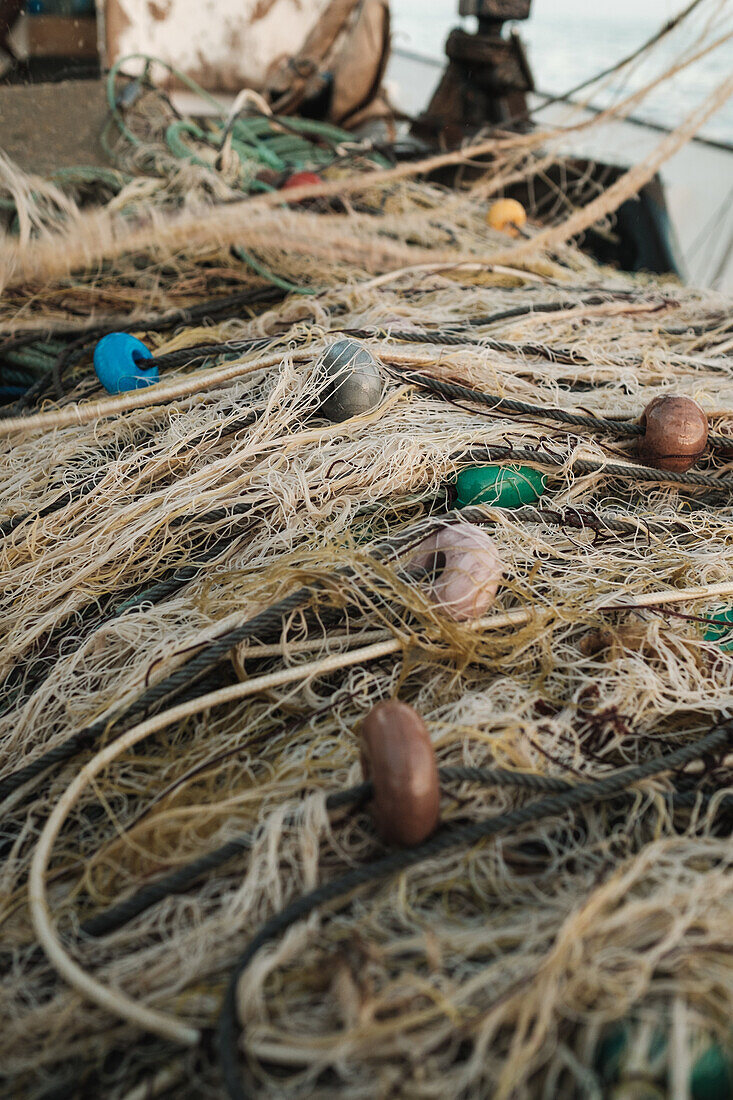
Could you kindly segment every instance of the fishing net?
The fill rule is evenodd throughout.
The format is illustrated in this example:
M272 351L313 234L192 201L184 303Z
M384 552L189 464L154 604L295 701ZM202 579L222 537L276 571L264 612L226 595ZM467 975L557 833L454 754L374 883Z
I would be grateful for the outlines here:
M326 800L361 782L359 726L375 702L397 696L424 716L441 768L503 769L494 783L444 778L440 811L445 827L468 825L527 806L559 780L574 787L694 744L732 712L733 660L726 616L733 600L730 451L733 423L728 299L667 280L601 268L568 240L584 228L577 214L514 241L486 227L486 205L509 177L546 154L526 135L492 140L493 168L461 191L414 179L420 168L359 164L284 206L265 195L222 207L197 194L174 216L149 193L141 206L82 210L50 184L23 189L17 168L4 163L25 244L9 239L3 258L3 355L36 353L37 406L9 407L0 423L2 537L0 775L3 819L1 1069L9 1096L224 1096L214 1026L235 961L262 926L293 899L385 856L363 799L336 806ZM715 751L601 798L433 855L322 904L259 951L236 985L236 1052L242 1083L261 1096L560 1097L726 1094L731 1052L731 754L720 740ZM454 525L462 514L492 533L505 570L497 602L479 621L453 622L431 601L429 579L409 568L410 555L438 521ZM712 445L688 478L640 466L636 438L608 422L635 423L652 398L672 392L694 398L709 416ZM379 362L384 389L375 409L335 424L319 415L325 384L315 364L333 341L351 335ZM157 386L105 397L90 363L98 335L123 322L162 364ZM480 462L541 471L545 488L529 501L453 511L456 474ZM109 910L227 845L227 855L118 921ZM585 219L607 216L640 175L634 169ZM463 384L488 397L471 401L431 382ZM248 635L245 624L274 607L268 627Z

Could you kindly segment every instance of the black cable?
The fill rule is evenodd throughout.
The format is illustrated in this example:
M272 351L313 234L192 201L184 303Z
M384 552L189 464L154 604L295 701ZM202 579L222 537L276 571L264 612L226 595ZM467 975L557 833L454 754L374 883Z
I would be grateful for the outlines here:
M471 338L456 331L462 324L471 327L490 325L499 321L535 313L549 313L598 304L626 295L620 291L604 296L597 294L585 299L529 304L466 320L453 326L448 330L434 330L425 332L395 331L383 334L391 338L410 342L447 344L451 345L478 344L511 354L538 354L553 361L568 363L589 362L582 355L565 348L552 348L536 343L516 344L487 337ZM86 354L90 346L88 337L92 335L97 339L109 331L154 330L195 319L195 311L200 308L206 316L241 303L242 295L222 300L216 311L207 303L200 307L190 307L153 324L145 324L144 320L115 326L88 326L84 331L87 338L75 341L59 354L49 376L41 377L19 400L8 415L17 415L53 383L58 399L63 398L62 375L67 369ZM195 346L155 357L160 369L172 368L216 355L238 354L272 342L264 338L258 340ZM336 329L358 338L372 338L380 334L378 329ZM0 347L0 352L33 341L20 338ZM252 302L256 299L251 291L246 300ZM285 294L279 290L273 297L280 298ZM265 295L262 291L257 300Z
M680 472L668 471L642 466L625 466L613 463L605 463L577 458L573 458L570 468L583 474L601 472L611 478L615 478L673 485L681 484L715 489L729 496L733 495L733 480L720 478L692 471ZM453 454L451 460L485 461L494 462L510 459L542 466L547 465L552 467L565 466L569 456L555 454L545 451L514 447L510 445L473 445L464 451Z
M204 875L218 868L251 847L261 830L257 830L252 834L247 834L232 840L166 875L154 883L147 884L130 897L84 922L80 928L85 934L98 937L114 932L168 896L180 892ZM546 776L514 772L500 768L492 769L459 766L439 769L441 782L471 782L486 785L504 785L540 792L558 792L566 790L569 786L564 780ZM374 785L370 782L364 782L354 787L328 796L325 804L328 811L368 799L372 793ZM293 823L294 814L286 818L286 823Z
M206 345L196 345L153 357L152 362L161 370L172 369L204 360L213 356L240 355L253 350L265 347L274 342L272 338L255 338L246 340Z
M61 495L37 511L20 513L10 517L0 523L0 537L6 537L10 535L28 519L42 519L67 506L80 500L94 490L105 474L105 470L97 470L92 475L63 491Z
M597 533L613 532L628 535L649 534L668 535L674 530L686 531L684 524L677 522L655 522L640 518L635 520L595 512L586 508L551 509L528 506L508 509L479 506L465 507L454 513L446 513L446 522L459 515L466 522L478 524L489 522L495 512L505 512L520 521L553 524L578 530L589 529ZM183 586L196 578L207 564L225 551L243 532L239 529L223 536L205 550L196 553L196 560L184 566L176 566L157 581L136 587L123 601L115 606L112 597L107 598L102 608L97 600L85 608L69 612L68 617L77 620L91 610L99 614L97 621L80 639L74 649L65 649L64 658L88 641L95 631L133 608L149 603L157 604L178 592ZM250 505L243 504L213 510L202 515L176 517L175 525L195 520L204 525L243 515L250 511ZM43 675L34 677L32 665L25 678L24 700L36 691L47 673L48 661L39 656L38 663L43 669ZM45 649L60 643L66 634L65 619L57 622L44 641ZM19 705L17 697L1 713ZM0 691L6 690L10 684L7 678Z
M465 522L479 524L491 521L495 512L507 512L513 519L529 522L552 524L577 530L591 530L600 534L612 532L624 535L653 534L668 536L671 532L688 530L682 522L656 522L645 519L632 519L594 512L586 508L553 509L548 507L525 506L507 509L479 505L466 507L443 515L446 523L460 517ZM89 638L97 629L137 606L149 603L157 604L173 595L197 576L208 563L226 550L243 532L236 529L196 556L197 560L183 567L179 566L155 583L137 587L122 603L113 606L109 597L97 622L79 641L78 645L86 644ZM178 517L173 523L184 523L194 519L203 524L212 524L226 518L234 518L250 511L250 506L242 504L227 508L223 507L198 516ZM46 648L61 641L65 633L62 620L46 637ZM46 676L34 678L29 671L25 681L25 698L29 698ZM87 609L76 610L67 616L76 618L86 614ZM88 608L98 610L100 605L96 601ZM38 658L45 672L48 662ZM73 650L66 650L63 656L68 657ZM18 706L20 702L16 698L11 706Z
M209 546L196 553L196 560L184 566L176 565L153 583L147 582L134 588L114 607L114 596L93 600L84 607L73 609L55 623L43 640L44 652L51 647L60 645L67 634L67 622L72 618L76 627L84 626L89 627L72 649L66 648L63 656L68 657L89 640L92 634L127 611L146 603L158 603L171 596L196 577L204 566L228 549L243 534L240 529L217 539ZM204 525L228 518L234 519L251 512L251 507L248 503L218 509L199 515L175 517L172 527L194 520ZM33 663L25 670L23 699L14 699L11 705L0 709L0 714L6 713L13 706L17 706L36 691L47 675L48 659L40 655L35 663L43 670L41 675L34 675L35 669ZM7 689L13 673L0 686L0 694ZM29 516L25 515L17 518L20 523ZM96 615L96 621L89 619Z
M101 937L116 931L169 896L182 892L199 879L222 866L237 856L250 849L262 831L258 828L254 833L240 836L174 870L153 883L147 884L130 896L82 923L81 930L86 935ZM453 766L439 769L440 783L467 782L490 786L505 786L528 790L537 793L559 793L572 789L572 784L560 778L527 773L514 772L506 769L465 766ZM356 786L328 796L325 804L328 811L367 800L372 795L373 782L365 782ZM676 807L694 807L700 797L709 801L709 796L693 790L665 795ZM722 799L723 809L733 808L733 794ZM295 813L286 816L285 823L292 824L295 819Z
M517 830L526 825L614 795L641 781L662 772L683 767L695 759L724 747L732 738L733 720L712 729L696 742L598 780L581 783L569 789L516 809L482 821L443 826L428 840L414 848L397 850L368 864L360 866L296 899L267 921L238 960L231 974L224 998L218 1026L218 1041L220 1064L224 1081L231 1100L249 1100L255 1094L244 1081L238 1058L237 989L240 978L261 948L320 906L345 896L361 886L374 883L459 847L469 848L481 841L507 830Z
M462 324L456 321L449 330L435 329L426 331L379 329L375 328L367 329L345 328L334 330L359 339L390 339L404 342L446 346L482 347L515 356L537 355L551 362L575 366L579 364L594 366L593 361L578 351L565 347L553 347L535 342L516 343L489 337L484 335L473 337L461 332ZM706 360L704 365L708 370L724 374L730 373L723 360L719 363ZM641 368L642 360L626 360L612 364L619 369L631 367ZM677 365L678 361L671 355L667 361L669 366Z
M209 299L191 306L145 315L135 320L130 320L124 317L111 318L101 322L96 321L73 327L67 326L50 326L23 333L9 339L0 344L0 354L26 346L34 342L95 335L106 332L140 330L149 331L163 331L178 324L188 324L214 316L222 312L263 301L280 300L286 295L279 288L266 286L258 288L244 290L224 297Z
M320 586L316 584L312 588L304 587L212 642L173 673L148 689L129 707L84 728L14 772L8 774L0 780L0 802L46 770L65 762L96 741L106 731L118 725L124 719L130 720L139 717L184 685L191 683L216 665L235 646L245 640L279 635L282 623L293 611L302 609L316 596ZM370 553L378 560L382 555L397 555L401 549L425 538L434 531L455 522L472 521L489 518L481 507L447 511L423 520L392 537L374 544ZM564 465L563 457L506 447L489 449L483 449L491 459L498 457L519 459L542 464ZM583 525L587 518L575 510L566 510L566 514L548 512L548 517L574 526ZM626 468L578 461L573 465L579 468L604 469L612 476L617 468L627 477ZM677 480L691 475L673 475L638 467L634 472L648 473L652 480ZM230 515L232 510L221 508L198 517L201 521L212 522ZM610 517L603 523L612 529L624 529L623 521ZM340 572L347 578L352 573L348 567Z
M237 628L227 631L171 674L147 689L129 706L123 707L111 715L88 725L0 781L0 802L24 785L44 772L65 762L92 745L107 731L118 728L123 719L131 722L140 718L168 697L176 694L187 685L199 681L201 677L214 668L235 645L252 638L263 641L278 635L284 621L291 613L304 607L315 594L311 588L301 588L274 606L266 609Z
M621 534L651 534L668 535L673 531L688 531L684 524L678 521L657 522L640 517L633 519L602 513L598 513L586 508L551 508L547 506L538 507L526 505L518 508L497 509L493 506L486 506L491 510L505 512L513 518L524 521L550 523L579 530L589 529L596 532L612 531ZM480 506L469 506L462 509L461 513L468 522L486 522L488 517L485 509Z
M472 388L424 375L416 372L393 368L400 378L449 400L464 400L488 406L494 411L527 414L576 426L595 428L613 434L634 436L644 434L644 427L636 421L606 418L590 414L580 414L552 406L540 406L509 398L478 391ZM733 437L729 442L733 448Z
M528 315L571 311L577 308L607 304L620 299L628 300L629 296L628 292L618 292L610 291L604 294L598 294L582 299L558 300L551 302L532 303L507 309L491 314L483 315L469 319L466 323L471 326L486 326L507 320Z
M7 537L27 520L44 518L65 507L82 499L94 490L97 484L106 474L106 469L100 468L82 482L63 491L61 495L38 511L19 513L0 523L0 537ZM225 439L236 432L255 424L262 413L258 410L227 424L219 438ZM215 423L195 436L185 441L189 450L193 450L206 440L208 434L215 431L219 425ZM99 451L99 462L106 458L118 458L120 453L110 449ZM203 523L207 522L210 516L218 514L222 510L190 518Z
M83 728L16 771L8 774L0 782L0 802L45 771L64 763L95 742L107 732L118 727L120 722L139 719L158 705L196 682L214 668L237 645L246 640L266 641L280 636L283 624L293 612L304 609L323 591L323 583L317 581L310 587L304 586L239 626L224 633L206 645L175 671L147 689L131 704ZM409 529L393 537L373 544L371 554L377 561L392 554L415 538L414 530ZM446 520L445 515L420 526L425 538L433 526L440 527ZM350 567L344 567L333 575L349 578L355 575ZM345 614L345 608L330 609L335 616Z
M437 329L421 331L413 330L382 330L374 328L346 328L335 330L358 339L392 339L410 343L436 344L450 346L479 346L514 355L538 355L552 362L575 365L579 363L586 364L591 363L584 355L567 348L557 348L534 342L514 343L486 336L470 336L460 331L462 323L456 322L449 330Z
M661 330L664 335L693 337L694 336L698 337L711 333L715 335L725 336L733 332L733 325L728 324L726 319L722 314L718 314L714 319L705 323L691 324L682 326L668 327Z
M645 433L645 427L637 420L607 418L592 414L580 414L556 407L535 405L514 399L486 393L461 385L411 371L391 368L399 377L451 401L464 400L487 406L498 412L509 412L528 415L581 427L587 427L617 435L640 436ZM707 442L709 447L729 452L733 449L733 438L709 433Z
M182 703L195 698L202 693L217 690L231 681L223 676L222 671L217 669L196 684L184 689L178 697L177 702ZM23 827L22 820L17 819L3 826L2 839L0 843L0 859L6 859L13 846L13 842ZM2 963L0 959L0 968Z
M270 286L248 290L192 306L140 318L136 320L86 324L72 331L65 329L59 332L52 329L43 330L43 338L57 338L72 335L76 337L57 357L50 372L39 380L15 405L13 411L6 415L21 415L24 409L37 397L43 394L53 385L60 400L63 396L62 377L67 369L86 354L92 342L111 332L150 331L162 331L184 324L190 324L232 312L244 306L265 302L280 301L286 295L279 288ZM16 338L0 346L0 355L11 347L24 346L18 342L23 338ZM41 339L40 335L36 332L34 339Z

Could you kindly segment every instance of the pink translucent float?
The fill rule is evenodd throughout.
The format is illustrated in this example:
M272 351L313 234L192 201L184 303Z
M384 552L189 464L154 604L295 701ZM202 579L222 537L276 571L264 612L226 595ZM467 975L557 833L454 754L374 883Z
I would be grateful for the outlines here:
M504 567L494 541L483 529L465 522L450 525L425 539L415 550L410 559L410 566L428 570L430 575L426 581L432 601L454 620L461 621L479 617L493 604L504 572Z

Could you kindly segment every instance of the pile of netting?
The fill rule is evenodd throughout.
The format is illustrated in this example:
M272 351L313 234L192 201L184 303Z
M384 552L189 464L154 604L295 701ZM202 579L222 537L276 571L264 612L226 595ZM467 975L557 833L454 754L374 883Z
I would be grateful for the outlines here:
M86 211L55 185L0 165L14 208L0 259L0 349L5 387L0 425L0 814L0 1081L12 1097L478 1097L726 1097L731 1089L733 734L733 391L729 302L720 295L600 268L569 241L614 213L722 100L723 87L650 157L581 209L513 239L486 226L487 207L498 192L554 155L536 134L502 136L420 165L387 166L362 149L321 184L241 198L236 127L167 130L207 161L169 173L160 189L124 180L104 206ZM361 764L361 724L377 702L403 700L424 718L440 769L440 826L426 841L405 849L386 844L375 828ZM709 419L708 447L690 470L659 468L640 448L645 407L667 393L695 400ZM455 619L434 599L448 555L468 533L490 533L503 572L497 596L477 617ZM92 364L97 341L117 330L146 343L158 370L158 384L106 396ZM328 349L350 339L379 371L375 401L328 416ZM457 192L415 176L490 154L490 169ZM189 186L194 171L211 180L213 164L238 194ZM445 550L416 566L417 548L437 533ZM467 498L466 471L484 487Z
M669 1095L717 1096L726 1087L733 1003L730 731L733 671L726 614L733 601L732 483L726 439L733 437L729 304L721 296L600 269L569 244L542 251L536 231L514 244L485 226L486 200L398 180L384 196L383 215L279 211L302 235L321 222L311 257L279 270L311 285L311 295L286 294L218 244L173 257L127 253L86 274L13 285L4 301L6 350L41 338L60 348L54 380L1 420L2 553L2 1058L5 1090L14 1096L378 1096L630 1096L640 1080ZM377 701L405 700L426 720L441 772L441 827L424 848L390 849L375 834L360 765L360 723ZM432 531L469 522L491 533L504 568L496 603L478 620L455 621L430 599L430 577L410 569L410 551ZM710 419L709 450L687 474L655 469L639 461L637 422L652 398L671 392L696 399ZM318 359L336 339L354 338L378 363L383 387L375 408L339 422L324 419ZM106 397L91 366L95 340L124 317L160 364L158 385ZM455 477L475 465L536 471L534 494L461 509ZM365 248L420 248L423 263L381 273L318 256L318 245L347 221Z

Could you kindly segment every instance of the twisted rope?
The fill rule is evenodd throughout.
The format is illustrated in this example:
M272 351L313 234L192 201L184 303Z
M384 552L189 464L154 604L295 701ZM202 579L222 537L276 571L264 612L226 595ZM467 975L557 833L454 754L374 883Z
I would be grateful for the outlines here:
M464 400L487 406L496 412L508 412L534 416L580 427L585 427L618 435L639 436L645 434L645 427L639 421L601 417L595 414L582 414L555 407L540 406L510 398L481 392L465 386L413 372L393 369L404 379L451 401ZM708 444L711 448L726 451L733 451L733 438L715 434L708 434Z
M711 488L733 496L733 480L719 478L693 471L681 472L668 471L642 466L625 466L614 463L597 462L576 457L570 464L570 468L583 474L603 472L609 476L639 481L675 485L681 484ZM556 455L549 452L505 445L473 445L465 451L452 455L453 460L463 459L495 462L510 459L541 466L562 467L568 463L568 456Z
M37 520L48 516L82 499L93 491L106 474L105 469L99 468L92 475L76 485L64 490L61 495L37 511L19 513L0 523L0 537L7 537L29 519ZM256 411L227 424L220 437L224 439L238 431L251 426L259 419L261 412ZM187 440L188 449L193 450L205 441L209 431L216 431L219 425L213 424L195 436ZM192 519L204 523L213 518L222 518L222 508L200 516L184 517L188 520ZM100 451L100 460L104 457L114 458L118 456L116 451ZM178 519L174 523L182 521Z
M272 285L245 290L219 298L212 298L192 306L185 306L179 309L167 309L159 313L146 313L141 317L132 320L124 317L110 317L102 321L92 321L74 326L48 326L23 332L0 343L0 355L37 342L53 339L64 340L70 337L92 337L107 332L128 332L135 330L154 332L172 328L177 324L191 324L215 316L219 313L265 301L279 301L285 296Z
M36 382L5 415L20 416L33 400L48 390L53 384L58 400L64 396L62 374L88 351L90 343L111 332L150 331L162 331L185 324L194 324L207 319L229 314L245 306L266 302L280 301L285 295L279 288L269 286L247 290L192 306L145 316L131 321L123 319L89 323L72 329L51 327L14 337L0 345L0 354L51 337L76 337L57 356L50 372Z
M274 342L271 338L253 338L253 339L231 342L224 345L220 344L196 345L153 357L154 364L161 370L173 369L195 363L201 362L213 356L236 356L254 350L259 350L268 346Z
M102 937L118 930L169 896L182 892L198 880L250 849L263 831L259 827L254 833L242 835L176 869L155 882L144 886L129 897L82 923L81 930L84 934L95 937ZM529 773L512 772L506 769L465 766L439 768L440 783L466 782L489 786L513 787L539 793L559 793L574 789L572 784L560 778ZM369 800L373 792L373 782L367 781L327 797L325 803L328 811ZM694 807L698 799L707 797L694 790L666 795L677 807ZM721 807L727 810L733 808L733 794L722 798ZM297 818L293 812L285 817L285 824L292 824Z
M387 330L359 328L340 329L344 334L360 339L387 338L410 343L438 344L448 346L480 346L512 355L537 355L556 363L566 364L589 363L587 359L579 353L563 348L557 348L535 342L519 343L510 342L486 336L474 337L456 330L460 324L456 324L455 328L447 330L436 329L428 331L406 330Z
M279 635L283 623L290 614L305 607L318 595L321 585L317 583L310 587L303 587L241 625L224 633L170 675L146 690L130 705L89 725L0 780L0 803L47 770L62 764L93 743L107 731L118 726L123 719L131 720L139 717L182 688L187 687L216 666L233 647L246 640L266 641ZM376 561L386 556L396 556L404 549L450 523L491 519L491 510L477 507L450 511L423 520L392 537L373 544L370 554ZM531 462L563 465L565 460L560 457L505 447L487 449L490 457L514 457ZM575 526L584 524L584 515L568 509L566 513L547 513L552 519L561 514L563 521ZM609 516L605 526L626 531L639 529ZM205 521L228 517L233 511L223 508L204 514ZM626 474L625 467L604 466L594 463L581 463L593 471L603 469L612 474L617 468ZM669 475L657 478L667 472L650 470L651 480L674 480L686 475ZM351 579L353 571L346 566L338 575ZM533 509L531 515L545 518L543 510Z
M206 874L218 868L243 852L250 849L262 830L258 828L254 833L235 838L214 850L173 871L156 882L145 886L128 898L83 923L80 928L85 934L97 937L114 932L168 896L181 891ZM558 792L566 790L569 786L564 780L530 773L516 773L502 768L490 769L477 767L457 766L439 769L441 782L470 782L486 785L510 786L538 792ZM327 796L325 804L328 811L369 799L373 792L373 783L369 781ZM292 824L297 816L293 813L287 816L284 823Z
M576 508L555 509L524 506L516 509L477 505L444 514L443 521L449 523L459 519L473 524L484 524L503 514L515 520L558 525L579 530L589 529L595 532L616 532L622 535L652 534L661 535L688 530L682 522L655 522L640 518L627 518ZM114 605L110 597L103 608L96 601L80 611L70 612L67 618L75 618L78 627L79 616L91 611L99 616L90 630L80 637L75 649L85 645L93 632L128 611L147 603L157 604L175 594L186 584L195 579L212 560L224 553L241 534L239 529L218 539L211 546L197 554L197 561L178 567L141 591L135 589L122 604ZM248 503L214 509L200 516L182 516L173 520L173 525L184 524L194 519L204 524L212 524L228 518L232 520L251 511ZM25 679L24 698L30 697L45 676L48 662L42 661L43 675L40 679L28 668ZM50 649L65 636L65 620L58 622L46 637L45 648ZM20 703L16 697L2 709L1 714ZM7 679L0 691L9 688ZM65 656L75 651L65 648Z
M398 370L401 378L452 401L465 400L490 407L494 411L527 414L580 427L589 427L615 434L634 436L644 434L644 427L636 421L611 419L589 414L580 414L561 408L540 406L510 398L481 392L465 386L409 371ZM733 439L729 442L733 445Z
M598 780L581 783L569 789L483 821L444 826L427 841L413 848L394 851L371 863L358 867L296 899L267 921L238 960L231 974L224 998L218 1026L218 1042L220 1065L224 1081L231 1100L250 1100L255 1094L244 1081L237 1053L237 988L241 977L261 948L322 905L347 895L357 888L377 882L460 847L468 848L501 832L520 829L545 817L558 815L587 803L608 798L645 779L671 769L681 768L693 760L727 746L733 732L733 720L712 730L698 741Z
M0 803L49 769L64 763L95 742L109 730L116 729L121 721L138 719L171 696L189 688L218 665L235 646L246 640L266 641L278 637L284 623L293 612L304 609L325 589L320 581L310 586L304 586L242 624L225 632L208 644L172 673L147 689L132 703L88 725L0 781ZM373 544L370 554L376 561L396 553L415 539L415 529L411 528L393 537ZM446 522L446 515L418 526L423 536ZM351 567L345 567L334 574L345 579L354 579L355 573ZM345 608L329 609L330 614L340 616L345 613ZM448 513L448 519L460 519L460 512Z

